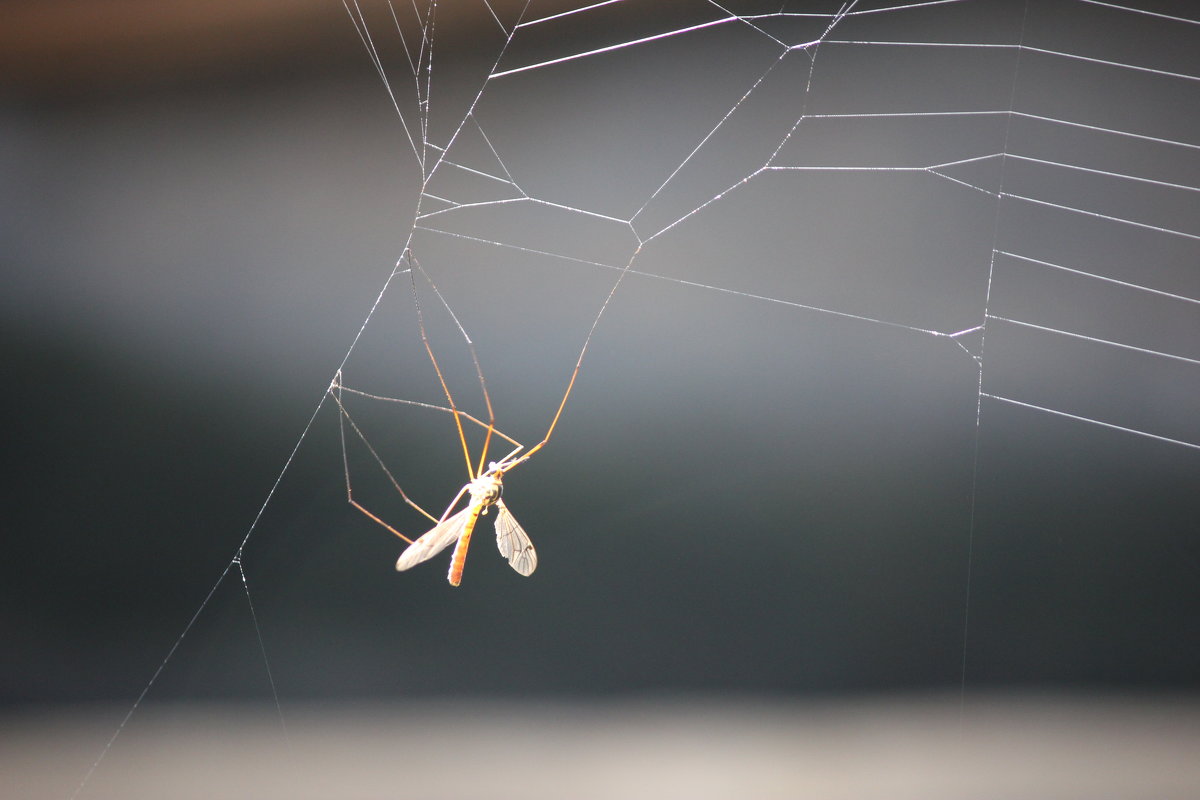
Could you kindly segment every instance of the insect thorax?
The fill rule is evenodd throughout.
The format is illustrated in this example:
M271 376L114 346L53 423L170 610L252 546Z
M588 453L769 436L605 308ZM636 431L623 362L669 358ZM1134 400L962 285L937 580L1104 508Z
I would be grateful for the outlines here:
M498 476L485 474L474 479L469 485L468 490L474 503L481 503L485 508L495 503L500 497L502 493L502 482Z

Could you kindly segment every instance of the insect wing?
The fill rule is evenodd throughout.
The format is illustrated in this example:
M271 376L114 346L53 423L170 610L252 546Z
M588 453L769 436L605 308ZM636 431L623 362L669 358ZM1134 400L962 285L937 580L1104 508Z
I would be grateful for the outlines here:
M397 571L404 571L435 556L451 544L457 541L461 535L468 519L471 508L468 506L440 523L417 539L402 552L396 564Z
M528 536L509 511L501 499L496 504L497 514L495 522L498 548L502 556L506 558L513 569L525 577L531 575L537 567L537 554Z

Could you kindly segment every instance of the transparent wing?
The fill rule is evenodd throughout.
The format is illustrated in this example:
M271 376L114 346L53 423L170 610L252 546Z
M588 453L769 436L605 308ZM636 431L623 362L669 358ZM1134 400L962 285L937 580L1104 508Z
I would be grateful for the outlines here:
M471 507L468 506L440 523L417 539L402 552L396 564L396 570L401 571L406 570L435 556L459 538L469 517Z
M513 569L522 575L529 577L537 567L537 555L528 536L509 511L501 499L496 501L497 515L495 521L498 548L502 556L506 558Z

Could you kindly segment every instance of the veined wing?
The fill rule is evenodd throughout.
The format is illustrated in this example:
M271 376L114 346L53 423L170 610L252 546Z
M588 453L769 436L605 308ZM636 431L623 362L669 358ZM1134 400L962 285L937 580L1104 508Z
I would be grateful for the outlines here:
M404 571L435 556L451 544L457 541L461 535L470 516L472 506L467 506L419 537L402 552L396 564L397 571Z
M513 569L522 575L529 577L537 567L537 556L529 537L508 510L502 500L496 500L497 515L495 521L498 548L502 556L506 558Z

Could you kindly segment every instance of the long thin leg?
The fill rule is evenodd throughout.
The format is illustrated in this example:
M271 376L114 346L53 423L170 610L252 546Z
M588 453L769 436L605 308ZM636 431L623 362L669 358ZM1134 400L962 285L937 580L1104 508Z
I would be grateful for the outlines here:
M474 479L476 475L459 412L456 406L441 369L433 352L425 329L423 313L420 303L415 281L415 270L420 269L415 257L407 253L411 268L409 272L413 300L417 315L420 335L426 351L430 358L454 418L457 431L460 439L469 479ZM489 424L489 437L494 424L494 418ZM421 273L428 279L422 268Z
M572 391L588 348L603 314L607 308L622 281L631 268L641 249L639 245L617 278L601 306L582 345L579 355L558 408L542 440L533 446L518 458L504 466L504 472L527 460L547 444L561 416Z
M458 412L452 400L425 333L421 308L418 299L415 282L415 271L420 272L462 335L472 359L488 414L487 428L477 467L473 468L468 454L468 472L472 478L483 473L491 440L495 430L495 416L476 348L472 339L432 279L410 252L410 279L422 337L427 351L435 367L451 408L455 410L456 418L465 453L468 450L460 422L456 417L464 412Z
M344 386L340 370L327 390L339 408L339 425L348 502L367 517L404 541L411 543L411 539L357 501L353 496L345 432L347 423L404 501L433 522L438 523L447 517L461 498L467 487L460 489L440 519L425 510L408 496L344 405L343 393L348 393L375 400L412 405L451 414L451 409L422 402L381 396ZM510 459L523 449L523 445L498 429L494 429L495 435L514 446L513 450L506 455L502 461ZM482 428L488 428L486 424L469 414L459 411L460 416Z
M406 503L431 520L437 523L438 519L426 511L406 494L376 451L366 439L361 430L348 413L341 399L340 374L335 379L336 391L331 386L330 393L339 408L339 428L342 450L345 481L348 502L366 516L396 536L411 544L412 540L358 502L353 496L348 459L345 431L347 422L366 447L402 498Z
M355 508L364 514L364 515L407 543L412 544L414 540L400 532L388 523L363 506L352 497L348 497L349 503Z
M374 394L340 384L340 375L329 388L373 400L402 404L437 411L448 414L453 414L453 410L447 407L408 399L391 397ZM494 435L515 446L519 450L524 448L522 444L506 434L498 428L494 428ZM459 409L458 413L460 417L482 428L487 429L488 425L466 412ZM515 454L510 452L509 457Z
M575 366L565 392L558 408L543 439L506 467L504 471L527 460L535 453L544 447L548 442L553 432L569 398L575 382L580 370L583 357L582 351ZM586 341L583 349L586 351Z

